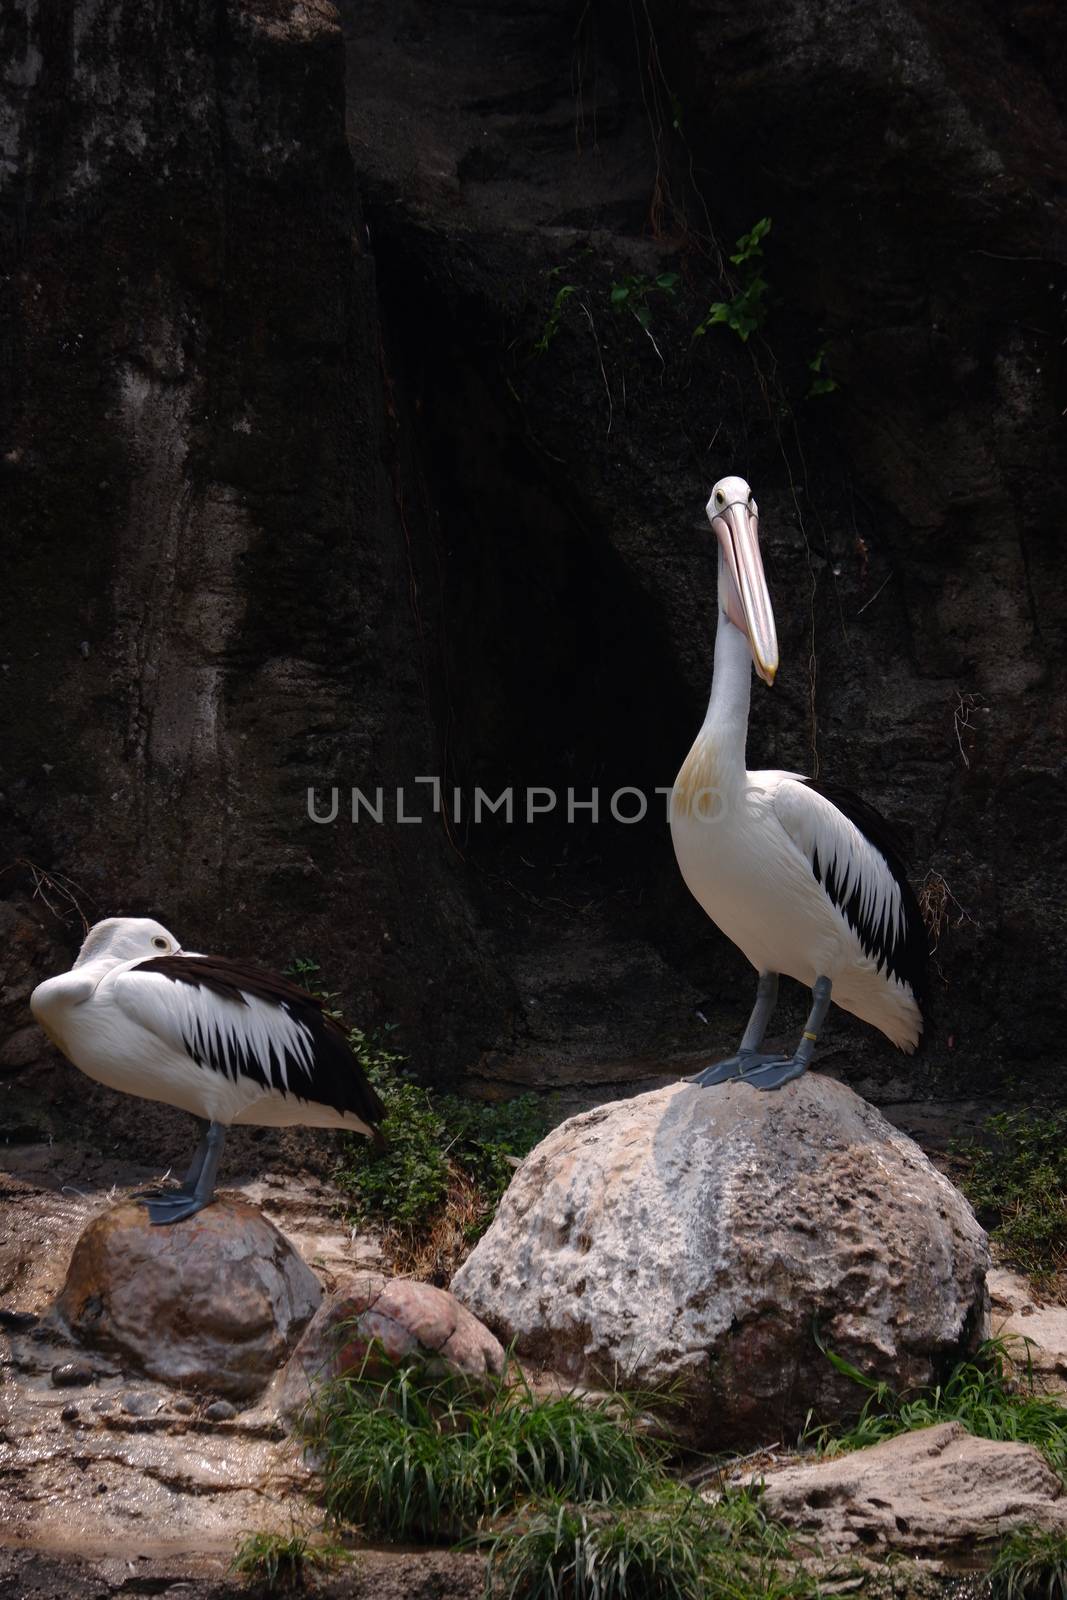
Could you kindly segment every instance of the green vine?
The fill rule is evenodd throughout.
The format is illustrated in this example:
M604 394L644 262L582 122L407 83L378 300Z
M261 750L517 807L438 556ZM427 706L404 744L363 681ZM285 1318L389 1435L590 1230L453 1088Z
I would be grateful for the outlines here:
M676 272L664 272L654 278L631 274L611 284L610 299L612 307L618 311L630 311L644 330L649 331L651 320L649 296L657 292L674 298L681 276Z
M710 327L717 324L728 325L744 343L765 324L769 308L767 301L769 285L762 275L763 263L763 242L772 227L772 218L764 217L755 223L749 232L737 239L735 251L729 259L738 270L738 292L728 301L716 301L710 306L707 314L694 330L693 339L704 336Z

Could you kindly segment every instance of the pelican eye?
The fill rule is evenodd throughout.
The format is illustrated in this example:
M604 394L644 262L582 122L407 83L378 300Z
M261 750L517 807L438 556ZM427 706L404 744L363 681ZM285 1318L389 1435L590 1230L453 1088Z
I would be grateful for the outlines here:
M725 500L725 494L720 490L716 492L715 499L717 505L723 505Z
M154 948L165 951L168 947L168 941L164 938L156 936L152 941Z

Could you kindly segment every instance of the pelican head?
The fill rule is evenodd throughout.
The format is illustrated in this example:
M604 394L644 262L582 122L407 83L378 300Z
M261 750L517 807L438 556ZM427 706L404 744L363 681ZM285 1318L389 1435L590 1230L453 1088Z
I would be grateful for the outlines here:
M75 968L97 960L106 959L116 963L180 953L180 944L169 931L153 919L115 917L99 922L88 932L74 964Z
M764 573L758 539L758 512L756 503L746 480L736 476L727 476L716 483L707 504L707 516L719 542L719 604L724 615L748 640L756 671L768 685L772 685L778 668L779 656L773 611Z

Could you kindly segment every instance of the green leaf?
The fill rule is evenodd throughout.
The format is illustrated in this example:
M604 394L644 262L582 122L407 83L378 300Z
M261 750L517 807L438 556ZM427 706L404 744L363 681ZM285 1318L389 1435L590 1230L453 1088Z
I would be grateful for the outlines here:
M772 228L772 218L764 217L757 222L750 231L736 240L736 251L729 259L736 265L742 265L752 258L762 254L762 242Z

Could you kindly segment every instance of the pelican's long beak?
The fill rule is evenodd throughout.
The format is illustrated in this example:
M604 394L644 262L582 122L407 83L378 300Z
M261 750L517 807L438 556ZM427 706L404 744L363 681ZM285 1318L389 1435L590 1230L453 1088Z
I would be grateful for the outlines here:
M758 541L758 515L753 507L737 501L720 510L708 506L709 520L722 548L728 574L732 582L727 611L730 620L748 639L757 673L769 685L773 684L779 663L779 655L773 611L765 577Z

